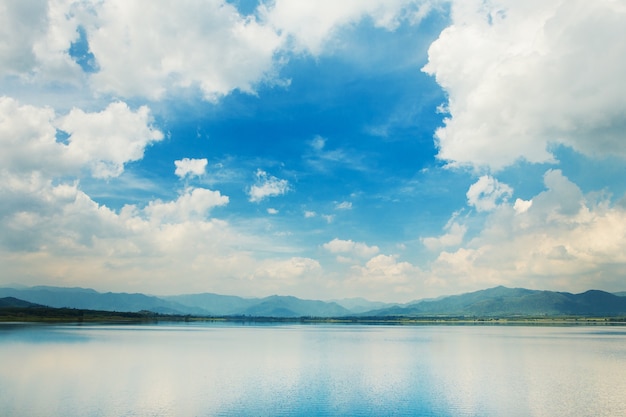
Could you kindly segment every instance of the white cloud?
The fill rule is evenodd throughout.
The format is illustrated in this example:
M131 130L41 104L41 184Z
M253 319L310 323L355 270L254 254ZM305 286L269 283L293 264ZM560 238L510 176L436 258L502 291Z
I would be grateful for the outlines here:
M316 212L312 211L305 211L304 213L304 217L307 218L312 218L317 216Z
M59 128L69 134L67 151L71 158L89 165L93 176L97 178L106 178L118 176L123 172L125 163L142 159L145 147L152 143L163 139L163 134L150 126L151 121L150 110L144 105L134 112L124 102L116 102L111 104L104 110L97 113L86 113L80 109L72 109L68 115L62 118L56 123Z
M120 0L93 3L88 8L93 19L85 25L91 49L101 70L92 76L94 89L129 96L141 96L155 99L160 97L169 89L198 86L208 100L214 100L236 89L252 93L257 82L274 76L274 55L282 44L282 39L273 29L262 25L252 16L240 16L235 7L223 1L213 0L203 2L191 1L161 1L157 3L149 1L128 2Z
M335 239L322 245L323 248L332 253L336 254L343 253L364 258L368 258L373 256L379 252L379 248L376 246L369 246L363 243L357 242L350 240L343 240L335 238Z
M422 243L430 250L439 250L448 247L459 246L463 241L463 239L467 230L467 226L466 226L453 221L447 224L445 228L446 233L438 237L427 237L421 239Z
M441 294L442 288L446 290L446 283L430 273L424 271L410 262L399 260L399 255L375 254L362 265L357 263L354 258L337 255L337 262L348 266L347 270L332 276L333 280L327 283L328 288L336 293L344 293L364 297L369 299L393 302L406 302L429 296Z
M420 281L421 275L421 270L408 262L398 262L398 255L387 255L381 254L372 258L366 263L364 267L356 266L352 267L353 278L362 284L371 286L386 285L394 285L396 291L401 290L405 284L414 287Z
M279 213L279 211L277 209L273 208L268 208L267 211L268 214L274 215Z
M95 178L110 178L121 174L127 162L141 159L146 146L163 138L162 132L150 126L151 121L150 110L144 106L133 112L125 103L120 102L112 103L103 111L96 113L87 113L75 108L67 115L59 118L51 108L21 105L12 98L0 97L0 143L3 149L0 160L4 168L14 173L28 173L36 171L49 175L59 175L76 174L81 167L88 168ZM69 134L65 144L56 140L57 128Z
M73 61L68 52L70 45L78 36L76 31L77 23L71 13L71 1L55 1L35 0L24 2L17 1L3 2L0 6L0 76L7 75L16 75L24 79L30 80L37 78L47 82L63 82L73 84L82 79L80 67Z
M44 178L39 172L34 172L30 175L15 175L0 169L0 224L1 229L0 238L1 245L16 251L24 251L37 250L42 247L59 248L51 243L54 239L60 239L67 233L62 230L57 230L58 224L64 220L63 212L65 206L72 204L77 200L77 184L65 184L53 185L51 180ZM81 240L80 231L76 230L74 234L76 240ZM90 223L86 226L93 227L95 223Z
M32 47L38 62L34 70L37 80L47 83L56 83L60 82L76 86L84 86L85 76L80 67L69 54L70 45L79 38L78 29L81 23L77 17L81 14L78 10L78 3L73 0L49 0L47 4L47 22L43 26L46 30L45 35L35 40Z
M545 190L524 203L499 205L490 212L484 227L469 243L454 251L441 252L431 268L431 273L461 291L465 289L478 289L500 284L545 289L579 291L599 287L606 290L619 290L623 284L623 277L626 272L626 255L623 250L626 245L626 210L618 205L611 206L610 200L588 200L578 187L557 170L550 170L544 176Z
M452 5L452 23L429 48L429 61L423 70L435 76L437 81L447 91L449 116L436 134L440 158L454 165L466 165L497 170L512 164L522 158L531 162L549 162L555 160L550 151L552 144L563 144L587 155L613 155L626 158L626 148L623 143L626 85L622 80L626 69L626 43L616 40L626 38L626 6L623 2L606 0L590 2L585 0L561 1L534 0L521 2L493 0L457 0Z
M206 168L208 162L206 158L198 159L183 158L182 160L177 160L174 162L176 167L175 174L180 178L196 176L201 176L205 174Z
M332 223L334 221L335 217L334 215L321 215L322 218L325 219L328 224Z
M311 147L316 151L322 151L325 146L326 140L326 139L318 135L314 137L314 138L310 143Z
M403 18L414 23L418 22L429 10L428 2L417 2L410 0L344 0L340 2L329 0L308 1L304 0L276 0L266 5L261 5L260 12L263 20L275 28L278 32L285 33L291 40L296 51L306 51L314 55L319 55L335 34L339 27L356 23L366 17L372 18L375 26L391 30L395 29Z
M517 198L514 204L514 210L519 214L526 212L532 205L532 200L524 200Z
M473 206L479 211L490 211L496 208L501 202L506 202L513 192L512 188L506 184L500 182L496 179L490 176L485 175L480 177L477 182L471 185L466 194L469 205Z
M14 2L3 2L0 8L0 74L20 74L30 72L36 66L36 58L32 46L36 39L44 36L44 30L46 22L46 1L40 1Z
M366 264L367 275L373 276L384 277L384 279L396 279L405 280L408 278L408 274L412 272L415 268L408 262L397 262L397 256L389 255L383 255L381 254L369 260Z
M285 260L267 260L261 263L261 265L254 271L254 278L263 277L273 279L278 279L282 281L280 288L284 288L284 284L294 284L294 282L288 282L292 279L302 277L308 274L314 273L322 269L318 261L310 258L295 257Z
M254 93L255 85L262 81L277 82L276 69L280 62L274 58L284 43L283 37L272 28L257 21L254 16L240 16L233 5L221 0L209 0L201 2L164 0L157 4L150 1L127 2L122 0L99 1L49 0L10 3L0 5L0 75L16 75L29 80L89 85L97 92L111 93L118 97L140 97L158 99L168 92L172 93L190 87L199 88L207 100L215 100L235 90ZM84 30L90 48L99 70L88 77L69 54L71 44L77 40L79 26Z
M347 201L343 201L345 202L337 203L335 208L338 210L348 210L352 209L352 203Z
M78 164L69 160L66 147L56 141L56 130L53 124L56 116L53 109L47 107L43 108L32 106L22 105L12 98L6 97L0 97L0 143L2 150L0 154L0 163L3 169L16 173L29 173L35 170L48 173L63 173L67 170L75 170Z
M186 221L192 219L201 219L205 217L212 208L225 205L229 202L229 197L221 195L220 191L215 191L202 188L188 188L176 201L164 202L158 200L150 202L144 210L149 216L151 220L160 223Z
M249 201L254 202L259 202L267 198L283 195L288 192L290 188L287 180L277 178L268 174L267 172L259 169L256 173L257 183L250 187L248 194L249 194Z

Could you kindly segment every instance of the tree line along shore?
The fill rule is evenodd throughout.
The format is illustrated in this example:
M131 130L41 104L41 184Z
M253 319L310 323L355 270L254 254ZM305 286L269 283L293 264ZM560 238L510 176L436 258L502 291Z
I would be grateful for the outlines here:
M447 316L443 315L433 316L420 316L352 317L272 317L239 315L227 316L204 316L165 314L156 313L148 311L130 312L117 312L69 308L31 307L5 307L0 309L0 322L65 323L148 323L171 322L212 322L255 323L350 324L463 324L568 324L621 324L626 325L626 316L613 317L591 316L515 316L497 317Z

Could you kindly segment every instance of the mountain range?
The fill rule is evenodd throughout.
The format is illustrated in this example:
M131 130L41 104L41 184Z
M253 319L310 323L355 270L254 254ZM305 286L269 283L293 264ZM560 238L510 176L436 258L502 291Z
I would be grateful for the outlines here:
M288 318L305 317L447 317L502 317L525 316L615 316L626 315L626 293L610 293L598 290L591 290L578 294L517 288L498 287L462 294L401 304L393 304L369 301L361 298L330 301L306 300L289 296L271 296L263 298L247 298L209 293L157 297L138 293L101 293L92 289L45 286L0 288L0 297L4 302L18 305L20 301L59 308L65 307L69 308L124 312L150 311L154 313L205 316L239 316Z
M411 317L428 316L455 316L488 317L500 316L504 317L519 316L611 316L622 315L626 313L626 297L598 290L591 290L578 294L563 292L531 290L520 288L509 288L500 286L484 290L432 300L427 300L410 303L406 305L381 309L368 313L375 316L407 316Z

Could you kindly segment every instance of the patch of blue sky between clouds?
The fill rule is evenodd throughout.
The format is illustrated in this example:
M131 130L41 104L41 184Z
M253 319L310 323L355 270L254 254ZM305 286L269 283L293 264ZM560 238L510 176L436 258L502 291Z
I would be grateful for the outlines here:
M227 2L235 6L239 13L244 16L251 15L255 14L257 8L262 2L259 0L228 0Z
M435 109L445 98L433 79L419 71L420 63L405 64L388 71L378 66L364 66L350 56L334 53L314 59L306 56L293 56L280 73L282 77L292 79L288 87L261 86L256 95L234 92L216 104L203 102L193 104L195 112L205 114L180 124L168 123L171 138L148 148L142 164L147 166L166 157L177 158L188 157L208 159L208 177L217 179L211 185L231 197L229 208L243 217L257 213L257 209L249 205L245 189L257 169L264 169L276 176L290 181L294 191L266 204L288 205L290 209L280 209L280 216L292 216L294 226L301 222L304 211L315 211L320 215L307 224L298 226L315 230L326 226L324 216L334 215L333 201L355 200L355 208L350 214L338 215L332 225L332 233L353 234L366 239L377 233L401 233L408 222L406 217L417 210L424 200L416 202L411 194L403 192L416 177L430 175L420 173L423 168L440 169L432 160L436 152L431 135L442 119ZM384 43L377 46L389 55L379 63L387 61L392 67L398 64L393 59L401 45L395 43L393 49ZM228 168L237 169L236 173L219 180L217 171ZM316 150L310 143L317 137L324 138L324 147ZM368 29L392 42L393 37L380 29ZM443 211L439 207L430 216L440 216ZM170 169L166 164L160 164L155 170ZM357 31L362 35L366 28L360 26ZM437 176L455 174L442 171ZM446 219L442 218L436 224L445 224Z
M94 55L90 50L86 31L82 25L77 27L78 38L70 46L68 52L70 56L81 68L86 73L94 73L99 70L99 66Z

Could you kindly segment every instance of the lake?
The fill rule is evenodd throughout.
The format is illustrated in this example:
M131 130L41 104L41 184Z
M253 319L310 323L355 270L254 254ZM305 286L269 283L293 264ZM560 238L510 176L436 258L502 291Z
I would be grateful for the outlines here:
M361 416L626 416L626 326L463 326L459 325L423 326L190 324L146 325L52 325L0 324L0 415L5 416Z

